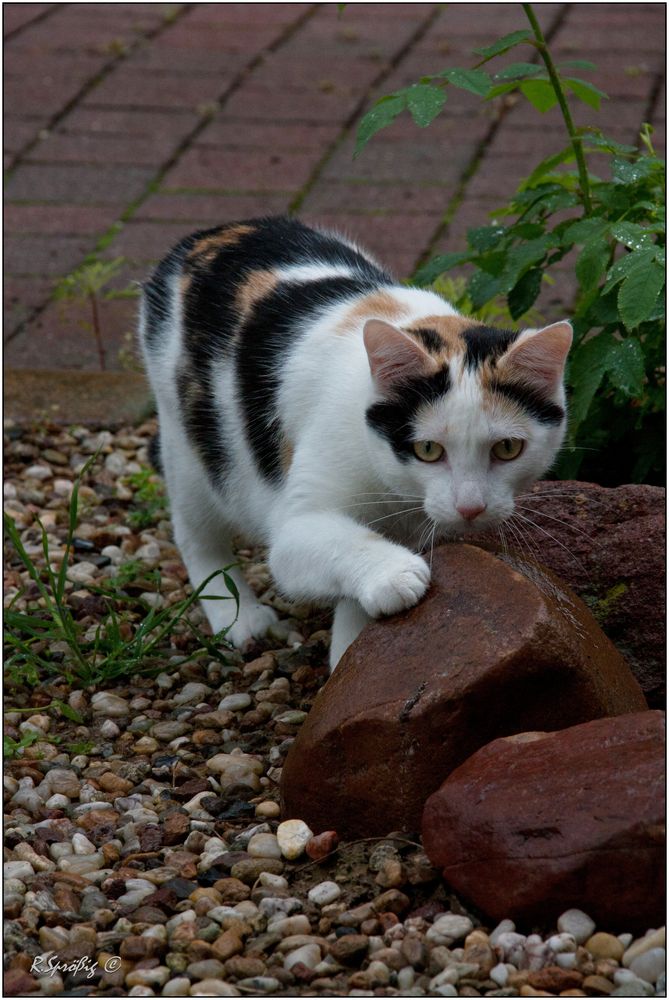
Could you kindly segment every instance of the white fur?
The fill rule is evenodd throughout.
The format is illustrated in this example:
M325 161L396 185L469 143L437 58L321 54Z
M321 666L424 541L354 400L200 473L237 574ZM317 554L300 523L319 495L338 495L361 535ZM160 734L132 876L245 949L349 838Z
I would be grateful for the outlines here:
M176 537L193 585L197 587L210 573L233 563L232 537L239 532L269 547L269 565L278 586L289 598L337 603L331 653L332 668L369 618L400 611L417 603L429 587L430 570L419 550L438 537L460 535L491 526L513 513L514 497L549 466L562 441L563 427L547 427L520 410L510 418L508 408L485 410L476 378L466 371L452 372L452 389L434 405L426 405L417 415L415 439L436 441L445 448L445 459L432 463L399 460L388 443L365 423L366 409L380 397L371 375L360 326L346 334L339 329L354 300L345 301L302 332L282 366L279 405L282 425L293 448L292 464L282 484L270 485L256 469L239 414L234 372L221 362L214 370L217 406L225 420L227 454L234 456L222 491L214 490L180 420L175 381L182 354L180 309L176 278L162 335L149 347L140 323L146 363L160 417L161 454ZM265 632L276 616L270 608L258 602L236 568L231 569L242 599L237 620L233 600L203 602L214 632L231 626L228 636L237 646ZM397 286L391 294L408 309L402 326L433 314L453 315L456 311L435 293ZM498 441L518 436L527 442L520 458L510 462L491 462L491 446ZM333 274L353 273L348 269L315 263L283 269L295 281ZM464 520L456 507L486 505L474 525ZM216 578L206 587L205 596L228 593ZM565 404L561 387L554 401ZM212 428L219 417L212 412Z

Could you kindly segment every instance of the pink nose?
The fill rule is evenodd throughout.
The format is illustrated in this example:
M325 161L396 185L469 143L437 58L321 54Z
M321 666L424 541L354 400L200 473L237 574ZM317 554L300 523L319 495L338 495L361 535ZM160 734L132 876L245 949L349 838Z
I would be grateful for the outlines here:
M466 521L473 521L480 514L486 510L486 504L478 504L480 505L462 506L458 506L456 509Z

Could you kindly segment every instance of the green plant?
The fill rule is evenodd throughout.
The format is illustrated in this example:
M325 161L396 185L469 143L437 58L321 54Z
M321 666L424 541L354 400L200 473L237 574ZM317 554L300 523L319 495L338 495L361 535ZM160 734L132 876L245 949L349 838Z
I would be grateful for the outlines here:
M95 338L100 367L104 371L106 367L106 350L104 346L100 314L102 302L114 299L137 297L139 288L131 284L122 289L107 288L111 281L118 276L125 263L125 259L120 257L107 261L93 260L86 262L70 274L61 279L54 289L53 298L57 301L88 301L91 311L91 324L84 323L85 329L91 329Z
M573 311L574 341L567 373L570 401L568 441L556 471L565 479L579 474L606 484L623 481L662 481L665 372L664 364L665 170L652 145L649 126L643 126L640 149L611 140L594 127L575 127L567 94L597 110L606 94L572 72L596 68L583 60L556 66L530 3L522 5L531 27L514 32L475 52L480 58L472 68L448 68L378 101L359 123L356 156L373 135L407 109L419 127L428 126L446 105L448 86L460 87L488 100L516 91L541 113L559 105L569 144L538 164L489 225L468 230L467 249L438 256L420 269L414 279L421 285L443 280L443 273L457 266L470 269L465 294L475 314L505 297L510 318L531 323L530 312L554 266L572 253L578 289ZM540 61L511 63L492 75L481 67L520 45L530 45ZM609 175L603 180L590 166L596 156Z
M135 509L128 514L128 523L136 530L141 530L149 527L166 514L167 508L167 500L162 480L155 474L153 470L147 467L127 477L127 483L133 489Z
M205 650L225 665L221 648L226 649L225 630L211 639L202 635L186 614L210 581L221 575L230 596L210 599L232 599L239 606L239 596L235 583L225 568L213 573L189 596L164 609L142 606L142 616L126 614L123 594L97 588L108 610L90 638L86 636L87 630L75 617L68 604L66 588L68 559L77 522L79 485L94 459L90 459L75 481L70 500L65 554L57 570L53 569L47 533L38 520L42 538L43 564L41 569L26 551L13 519L5 514L4 521L6 536L25 568L39 596L30 611L20 611L15 608L20 592L5 613L6 670L15 682L37 684L45 676L63 675L70 683L74 678L86 685L146 671L162 669L163 661L159 656L179 623L192 633L199 645L184 661L194 658ZM68 650L66 655L52 656L51 649L56 643Z

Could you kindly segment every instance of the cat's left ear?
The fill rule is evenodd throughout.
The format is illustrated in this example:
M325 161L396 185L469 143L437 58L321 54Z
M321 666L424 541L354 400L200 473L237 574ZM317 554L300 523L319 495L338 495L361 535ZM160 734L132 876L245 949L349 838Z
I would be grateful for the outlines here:
M390 391L398 389L402 383L414 377L428 374L436 369L436 362L418 343L399 329L384 321L372 319L364 323L363 338L372 376L379 387L383 390Z
M513 344L501 360L499 367L519 375L525 380L548 390L555 390L563 378L565 362L572 342L573 332L570 322L565 320L540 329L524 331Z

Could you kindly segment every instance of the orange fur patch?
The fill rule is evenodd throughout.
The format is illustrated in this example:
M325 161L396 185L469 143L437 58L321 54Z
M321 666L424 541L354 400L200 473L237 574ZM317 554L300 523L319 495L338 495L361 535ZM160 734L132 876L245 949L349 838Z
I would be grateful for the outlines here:
M398 322L410 312L407 307L398 301L389 293L382 291L375 291L358 300L351 308L336 329L336 333L346 333L358 328L363 321L370 319L382 319L392 322Z
M286 474L289 470L291 466L294 454L294 449L292 445L285 437L282 441L280 449L280 459L282 471Z
M254 227L243 224L224 226L216 232L199 240L188 253L188 260L200 263L210 263L222 248L234 246L245 236L255 231Z
M258 270L250 273L245 283L238 288L236 296L236 305L242 317L246 317L257 303L272 293L279 283L279 280L275 273L269 270Z

